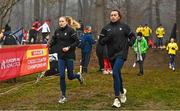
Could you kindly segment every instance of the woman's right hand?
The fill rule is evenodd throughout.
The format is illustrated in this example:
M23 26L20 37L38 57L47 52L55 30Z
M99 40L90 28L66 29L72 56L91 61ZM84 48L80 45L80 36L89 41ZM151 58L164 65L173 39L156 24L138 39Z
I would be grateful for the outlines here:
M65 52L69 51L70 47L66 47L62 48L63 52Z

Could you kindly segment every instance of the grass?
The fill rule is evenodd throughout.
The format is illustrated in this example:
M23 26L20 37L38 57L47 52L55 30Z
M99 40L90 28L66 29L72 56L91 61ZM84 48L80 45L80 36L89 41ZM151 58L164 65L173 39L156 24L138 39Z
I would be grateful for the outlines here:
M111 107L114 97L113 84L111 75L104 75L96 72L97 68L97 59L95 55L95 51L91 51L93 52L90 64L91 71L89 74L83 75L85 79L85 84L81 86L77 80L71 81L67 79L66 81L67 85L67 92L68 102L64 104L59 104L58 101L60 95L59 76L46 77L42 78L39 83L35 84L36 75L30 75L18 78L15 84L7 81L5 82L0 82L0 110L115 110ZM129 55L128 60L124 66L122 72L123 79L124 85L127 90L127 102L119 109L126 110L180 110L180 68L179 70L180 65L178 61L180 56L179 52L176 59L176 71L174 72L166 68L169 59L165 51L160 51L156 49L151 49L153 50L149 50L145 62L145 75L141 77L137 76L138 70L137 68L131 68L134 60L134 54L131 50ZM75 65L77 66L80 63L76 61ZM80 55L77 55L78 58L77 61L80 59Z
M17 83L15 84L4 82L0 83L0 110L61 110L112 110L111 104L112 104L114 97L113 87L112 80L112 75L103 75L95 71L98 69L92 69L89 74L84 75L85 81L85 85L80 85L77 80L69 81L71 80L66 80L67 84L67 90L68 102L64 104L59 104L58 101L60 95L59 82L59 77L55 76L42 78L40 82L36 84L34 83L36 75L27 76L23 77L17 79ZM141 77L136 75L138 71L137 69L134 69L126 67L122 71L123 81L124 79L124 85L127 89L127 95L128 99L126 103L122 105L121 109L128 110L163 110L161 109L168 110L180 110L180 70L176 70L176 72L173 72L167 69L161 70L145 70L145 75ZM1 94L11 89L14 88L9 93Z

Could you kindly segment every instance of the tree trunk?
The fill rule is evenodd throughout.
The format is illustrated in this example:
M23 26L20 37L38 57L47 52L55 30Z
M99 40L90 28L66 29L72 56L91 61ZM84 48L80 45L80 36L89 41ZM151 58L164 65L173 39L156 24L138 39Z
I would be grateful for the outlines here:
M24 9L25 11L25 1L23 0L21 2L21 12L22 10L21 19L21 26L24 27L25 23L25 14Z
M153 2L154 1L150 0L149 7L149 26L152 27L152 17L153 11L152 13L153 9L152 8Z
M106 1L102 0L96 0L96 21L97 27L96 25L96 30L97 32L96 33L98 36L101 30L104 25L105 21L104 13L105 7L105 3L104 2Z
M59 12L59 16L62 16L62 0L58 0L59 10L58 14Z
M40 19L40 9L39 11L40 7L39 9L40 5L40 0L34 0L34 20L39 19Z
M126 6L126 20L127 24L130 24L131 21L129 20L131 20L130 15L130 6L131 2L130 4L131 1L130 0L126 0L125 2Z
M31 19L30 20L28 23L28 27L31 27L32 22L34 21L33 16L33 9L31 9L31 11L30 9L28 13L30 13L28 15L30 16L27 16ZM30 7L33 7L33 1L31 0L29 2Z
M176 0L176 16L177 30L177 42L180 47L180 19L179 21L180 15L180 0Z
M160 11L159 4L159 0L156 0L155 3L156 15L156 23L157 25L161 24L160 17Z
M78 0L78 19L84 20L83 19L83 7L82 0Z
M40 17L42 22L43 19L44 17L44 4L45 6L44 0L41 0L41 17Z
M1 12L0 17L0 30L5 23L6 25L6 22L10 22L10 16L10 15L12 11L12 7L17 4L17 2L21 1L19 0L3 0L5 1L1 1L0 8L0 14ZM9 20L7 20L7 18L8 16L9 18L8 17Z
M68 1L64 0L63 1L63 12L62 10L64 16L65 14L66 16L66 2Z
M88 0L83 0L83 20L85 25L87 25L89 21L88 22L89 11L89 7Z

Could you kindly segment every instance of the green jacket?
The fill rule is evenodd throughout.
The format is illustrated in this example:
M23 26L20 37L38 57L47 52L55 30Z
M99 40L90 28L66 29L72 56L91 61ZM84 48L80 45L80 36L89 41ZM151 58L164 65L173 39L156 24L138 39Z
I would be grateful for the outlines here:
M134 45L133 44L133 49L135 52L136 53L144 54L147 53L148 45L146 40L143 36L142 39L139 41L136 39ZM137 49L139 49L138 46L139 42L140 43L140 50Z

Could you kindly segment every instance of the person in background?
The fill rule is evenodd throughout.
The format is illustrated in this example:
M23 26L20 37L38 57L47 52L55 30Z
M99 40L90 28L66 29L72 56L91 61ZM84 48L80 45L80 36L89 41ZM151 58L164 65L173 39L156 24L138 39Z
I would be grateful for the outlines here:
M170 44L169 42L166 48L166 49L168 52L169 57L170 59L169 64L169 68L173 70L174 72L175 70L175 61L176 51L178 50L178 46L174 39L175 38L171 38L170 40Z
M152 30L146 23L143 28L143 37L146 39L147 43L148 43L152 33Z
M96 55L98 59L98 63L99 67L98 72L103 72L104 70L104 61L103 57L104 59L103 52L104 46L100 44L99 38L96 46Z
M118 10L112 10L110 13L110 23L108 24L104 27L103 28L100 35L100 44L105 45L107 45L108 55L108 56L110 60L113 71L112 77L113 75L114 92L115 98L112 106L118 108L122 107L121 106L121 103L125 103L127 99L126 94L127 90L124 88L121 74L121 70L125 61L126 61L128 53L129 47L130 46L132 46L135 40L135 38L136 37L132 36L132 33L129 27L129 26L121 21L122 17L120 11Z
M37 33L34 26L33 25L29 31L29 35L28 42L30 44L34 43L32 44L35 44L37 43ZM33 38L33 43L32 41Z
M142 27L144 26L140 25L136 28L136 33L140 32L143 33L144 28Z
M81 28L81 27L80 23L75 20L70 16L66 16L66 19L68 20L66 20L69 26L71 26L76 32L77 30L77 29Z
M3 45L18 45L19 43L17 39L14 35L10 34L13 32L11 32L11 28L7 23L5 26L4 36ZM9 80L15 83L17 82L16 79L16 78L14 78L12 79ZM12 71L12 73L13 73L13 72Z
M163 39L165 34L165 30L163 26L161 25L163 24L159 24L159 25L156 30L157 44L158 48L163 48Z
M81 74L79 73L76 74L73 72L74 68L75 53L76 47L77 47L79 43L79 39L77 38L75 30L69 26L67 21L66 17L63 16L59 18L59 26L55 31L54 36L52 36L52 38L50 42L48 42L48 46L50 49L53 45L54 49L54 52L58 54L58 67L60 74L60 82L61 96L59 100L59 103L63 103L67 101L66 91L65 72L66 72L65 70L67 67L67 73L68 79L72 80L77 79L79 80L80 84L83 84L83 78Z
M38 29L41 25L40 21L37 19L32 23L32 26L36 29L34 30L38 31Z
M5 25L4 34L4 36L8 36L11 32L11 28L8 23Z
M80 27L79 30L81 30L83 33L84 29L84 25L82 20L79 20Z
M34 37L38 39L38 34L39 30L38 30L41 25L40 21L37 19L32 23L32 28L33 26L36 31L35 34L36 37ZM35 41L39 43L39 40Z
M45 44L47 43L49 38L47 37L50 33L50 29L48 24L50 23L50 20L45 20L47 21L44 21L43 25L38 28L38 32L39 30L43 30L41 31L42 33L42 43Z
M3 45L18 45L19 43L16 36L12 34L11 28L7 23L5 26L4 36Z
M104 45L103 50L103 59L104 67L103 74L112 74L112 69L110 61L108 56L108 52L107 45Z
M84 29L84 33L80 38L80 46L79 46L81 49L82 61L81 59L82 71L84 73L88 73L88 65L89 63L92 50L92 45L96 43L96 42L93 38L93 36L91 32L92 32L91 26L86 26Z
M79 22L80 26L81 27L77 29L77 34L79 38L82 34L83 36L84 29L84 25L82 21L82 20L77 21Z
M4 37L4 33L5 29L1 29L0 34L0 45L4 44L3 43Z
M23 42L24 46L26 44L28 44L29 40L28 41L29 37L29 31L25 29L23 29Z
M137 75L142 76L144 74L144 70L143 66L146 54L148 49L148 45L146 40L143 36L141 32L139 32L138 34L137 32L137 37L133 46L134 51L136 54L136 63L140 64L139 65L139 74Z

